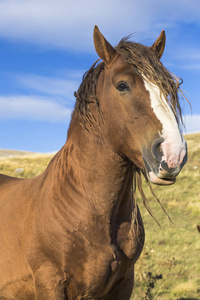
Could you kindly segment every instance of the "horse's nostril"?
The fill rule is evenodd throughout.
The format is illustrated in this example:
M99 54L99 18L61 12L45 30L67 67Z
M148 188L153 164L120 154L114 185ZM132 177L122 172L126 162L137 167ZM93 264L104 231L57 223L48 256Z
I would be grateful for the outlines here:
M157 139L155 142L154 142L152 146L152 150L153 156L154 156L156 160L160 162L162 159L163 153L161 149L161 145L164 141L164 139L162 138Z
M169 169L168 165L166 161L162 161L161 164L162 169L166 171L169 171Z

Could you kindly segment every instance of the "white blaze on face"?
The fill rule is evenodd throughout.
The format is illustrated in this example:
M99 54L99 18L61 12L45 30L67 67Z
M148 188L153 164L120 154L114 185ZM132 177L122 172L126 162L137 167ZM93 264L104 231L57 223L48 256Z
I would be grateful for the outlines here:
M154 112L157 118L162 125L162 132L159 132L160 136L165 140L161 145L164 156L161 158L167 162L169 168L174 168L179 166L183 159L186 153L186 143L181 133L176 119L174 113L167 102L167 101L161 93L159 88L155 84L150 83L144 78L145 89L149 92L150 96L151 105Z

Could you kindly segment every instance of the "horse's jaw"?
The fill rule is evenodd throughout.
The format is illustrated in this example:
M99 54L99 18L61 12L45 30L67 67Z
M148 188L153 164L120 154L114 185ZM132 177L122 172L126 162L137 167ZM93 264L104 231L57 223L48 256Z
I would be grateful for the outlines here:
M160 178L157 176L156 175L156 174L150 171L148 174L149 176L150 181L154 184L159 185L171 185L175 183L176 179L177 178L167 178L163 179L165 178Z
M143 158L144 163L146 171L146 172L151 183L158 185L171 185L175 183L176 181L176 176L163 176L163 174L159 174L159 172L156 172L156 168L154 167L150 167L150 165L144 157ZM157 169L159 170L159 166ZM178 175L178 174L179 173L175 174Z

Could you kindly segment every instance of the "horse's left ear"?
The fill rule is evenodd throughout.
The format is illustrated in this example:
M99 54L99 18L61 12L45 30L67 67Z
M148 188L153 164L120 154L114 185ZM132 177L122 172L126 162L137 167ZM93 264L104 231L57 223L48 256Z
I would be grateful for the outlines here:
M150 48L155 51L159 59L162 57L164 51L166 39L165 31L163 29L160 35L154 43Z
M95 24L93 36L95 49L100 58L107 64L111 63L116 56L117 54L116 50L114 49L101 33L96 25Z

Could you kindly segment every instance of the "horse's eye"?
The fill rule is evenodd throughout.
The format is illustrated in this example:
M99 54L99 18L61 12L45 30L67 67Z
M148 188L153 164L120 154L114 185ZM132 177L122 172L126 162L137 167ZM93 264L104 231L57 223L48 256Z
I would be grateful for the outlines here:
M126 83L120 83L117 85L117 89L121 92L128 91L129 89L129 88Z

